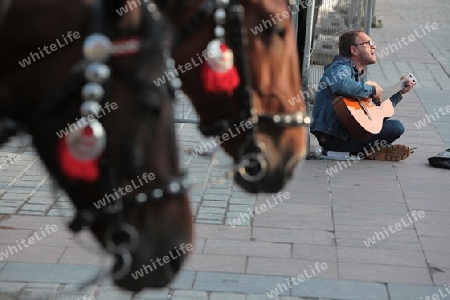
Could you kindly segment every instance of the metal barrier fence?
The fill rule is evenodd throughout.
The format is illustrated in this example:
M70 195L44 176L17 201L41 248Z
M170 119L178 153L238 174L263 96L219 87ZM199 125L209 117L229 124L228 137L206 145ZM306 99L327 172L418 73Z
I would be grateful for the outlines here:
M296 0L297 4L301 6L301 1L307 2L306 34L302 71L302 85L308 102L313 103L318 84L323 73L324 65L329 64L332 60L334 56L338 54L338 40L340 35L347 30L356 29L362 29L369 35L372 21L375 0Z

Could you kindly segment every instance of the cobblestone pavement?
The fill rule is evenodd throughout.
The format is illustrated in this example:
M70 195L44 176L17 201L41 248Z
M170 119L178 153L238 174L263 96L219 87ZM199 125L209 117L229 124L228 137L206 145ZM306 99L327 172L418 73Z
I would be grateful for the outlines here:
M225 174L231 167L231 160L219 149L201 155L193 155L192 150L203 148L208 139L201 137L194 124L184 123L177 125L181 160L193 184L190 194L195 224L194 250L179 276L167 289L155 290L134 294L117 290L107 278L102 278L79 291L76 287L105 272L112 261L86 232L74 237L67 229L67 222L74 212L71 202L64 193L53 188L53 184L31 146L29 137L25 135L14 138L0 149L0 252L19 239L28 237L47 224L57 224L59 231L46 240L0 261L0 299L96 299L253 300L268 299L267 292L287 286L276 300L400 300L445 299L449 293L445 285L450 284L450 215L448 171L429 167L426 159L450 146L450 115L438 112L450 104L450 1L438 0L377 0L376 16L383 21L383 28L373 29L370 34L377 45L377 52L387 51L376 65L370 66L369 77L384 86L392 85L404 72L411 72L419 79L415 90L407 94L396 110L396 117L403 122L407 131L400 141L416 148L414 155L404 162L393 163L372 161L342 164L330 161L308 160L285 189L290 196L282 204L232 227L230 222L270 199L271 195L250 195L235 186ZM286 279L309 271L317 262L326 263L327 269L300 284L287 283ZM386 227L402 222L415 211L423 211L425 217L389 235ZM196 119L195 114L187 102L182 101L175 107L179 118ZM424 33L427 23L437 22L438 28ZM415 40L406 44L401 39L414 34ZM363 243L372 237L375 242L369 247Z

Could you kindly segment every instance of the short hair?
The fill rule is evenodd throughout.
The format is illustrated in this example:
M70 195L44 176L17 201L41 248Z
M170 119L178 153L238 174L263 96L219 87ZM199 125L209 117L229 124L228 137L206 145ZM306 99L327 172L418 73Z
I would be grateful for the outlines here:
M350 47L355 45L355 40L359 33L364 33L364 31L362 30L353 30L343 33L339 38L339 54L346 57L351 57Z

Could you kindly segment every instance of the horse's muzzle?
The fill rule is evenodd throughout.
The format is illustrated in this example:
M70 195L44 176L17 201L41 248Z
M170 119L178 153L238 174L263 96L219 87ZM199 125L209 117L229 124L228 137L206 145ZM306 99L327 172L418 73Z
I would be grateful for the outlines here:
M259 153L251 153L244 155L239 166L235 170L234 175L234 179L237 184L246 191L250 193L275 193L280 191L285 185L287 181L291 178L295 164L291 166L287 167L285 163L281 163L276 166L270 166L270 162L266 157L263 152Z

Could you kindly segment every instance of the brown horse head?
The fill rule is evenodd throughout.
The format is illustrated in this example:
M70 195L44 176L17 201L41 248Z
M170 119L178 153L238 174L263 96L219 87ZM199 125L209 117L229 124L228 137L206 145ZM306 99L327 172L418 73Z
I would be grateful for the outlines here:
M85 82L84 69L71 68L83 59L83 42L91 32L89 19L98 19L92 12L93 0L75 0L63 3L57 0L43 0L38 3L28 0L15 0L12 5L0 32L0 117L13 119L32 135L34 145L50 173L72 200L78 213L70 228L77 230L88 226L99 241L117 259L113 271L115 283L124 289L138 291L145 287L159 287L167 285L174 278L186 256L192 241L192 224L191 212L181 178L171 107L172 94L167 85L158 87L150 80L166 70L166 58L164 54L164 33L166 29L160 21L157 14L143 13L147 6L140 6L139 1L127 1L135 5L134 9L119 17L115 10L122 1L112 1L117 5L112 9L103 8L102 12L112 21L108 36L113 41L123 41L133 37L140 37L140 50L133 54L128 47L106 62L111 71L111 78L105 86L106 96L102 104L103 112L100 120L105 130L107 142L106 149L99 161L100 177L93 181L80 180L69 177L62 169L58 156L59 135L70 134L69 130L80 117L81 90ZM140 277L135 271L144 272ZM72 37L75 32L78 39Z
M280 191L290 177L298 161L305 158L307 146L307 127L309 121L301 91L301 82L294 33L290 11L285 0L230 0L230 4L226 5L227 17L224 27L226 44L234 51L234 61L240 76L241 84L231 96L224 92L207 92L203 86L202 69L206 61L205 50L209 42L215 38L214 8L217 3L222 1L206 0L172 1L155 1L159 4L179 32L179 42L173 51L177 66L184 66L184 71L177 69L183 82L183 89L190 98L200 118L200 128L205 135L211 135L234 160L237 165L235 172L235 181L246 190L253 193ZM239 19L243 11L245 19ZM240 27L244 28L239 32Z

